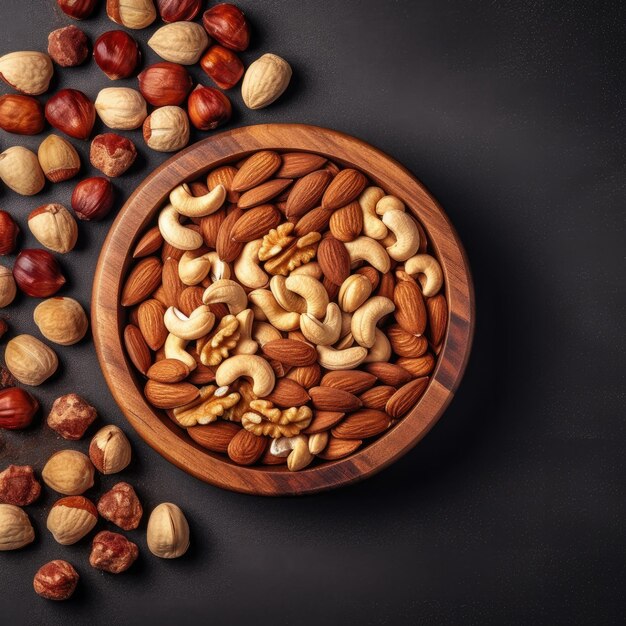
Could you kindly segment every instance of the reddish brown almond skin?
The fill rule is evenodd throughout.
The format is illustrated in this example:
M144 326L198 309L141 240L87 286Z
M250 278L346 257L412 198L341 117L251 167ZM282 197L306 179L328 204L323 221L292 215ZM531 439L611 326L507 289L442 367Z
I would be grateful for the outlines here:
M157 0L156 4L161 18L164 22L169 23L180 21L191 21L198 15L202 7L202 0Z
M113 187L109 180L101 177L92 177L79 182L76 186L72 194L71 205L76 214L79 219L87 221L94 220L100 220L106 217L112 208L114 200Z
M17 240L20 230L17 224L8 212L0 210L0 255L4 255L11 254L15 249L17 245Z
M242 51L246 50L249 44L250 36L250 28L244 14L239 8L232 4L226 3L222 3L212 7L203 14L203 24L209 35L223 46L232 50L238 51Z
M325 191L322 201L322 206L327 209L337 209L347 205L356 200L366 186L367 182L365 175L358 171L353 169L344 169L337 174Z
M84 32L75 26L71 25L56 30L50 33L48 37L48 54L56 63L62 67L72 67L77 66L83 63L89 54L87 37Z
M287 339L278 339L265 343L262 347L263 354L275 360L284 365L300 367L311 365L317 361L317 352L314 346L302 341Z
M11 465L0 473L0 503L23 507L31 504L39 498L41 491L41 484L35 478L32 466L23 466Z
M331 236L323 238L319 245L317 255L319 264L326 278L339 287L350 274L350 258L346 246L340 241Z
M229 99L223 93L216 89L199 85L190 94L188 102L188 112L191 123L199 130L212 130L229 120L232 114L232 107Z
M90 160L92 165L104 173L107 177L118 177L128 170L134 162L137 156L137 151L135 145L130 139L114 133L104 133L106 134L97 135L92 142L90 152Z
M232 239L236 242L243 243L251 241L261 237L277 226L281 220L281 215L279 211L271 205L262 205L245 212L243 216L236 222L231 232Z
M46 250L38 249L25 249L18 255L13 268L13 274L16 282L21 291L32 297L43 298L52 296L65 284L66 280L62 273L58 262L54 256Z
M51 97L45 105L45 117L51 125L71 137L78 139L85 140L89 138L95 122L96 113L94 105L84 93L74 89L63 89Z
M18 430L26 428L32 423L33 419L39 408L39 403L30 393L20 388L13 387L0 390L0 428L12 430Z
M204 425L193 426L187 429L187 433L196 443L205 448L214 452L221 453L226 453L230 442L235 435L242 429L237 423L221 421L219 421Z
M375 436L379 434L388 428L390 421L389 416L383 411L372 409L363 409L349 415L331 430L333 436L339 438L359 440Z
M266 437L259 437L244 429L240 429L231 440L227 449L228 456L236 463L240 465L252 465L258 461L265 451L268 441Z
M193 82L188 72L182 65L169 62L161 62L149 66L138 75L139 89L146 101L155 106L178 105L183 103L193 86Z
M67 496L59 499L53 504L53 508L59 506L65 506L69 508L75 508L87 511L97 519L98 515L95 505L86 497L79 495L75 495L73 496Z
M127 353L133 364L144 376L152 363L152 358L150 350L139 330L140 329L129 323L124 330L124 341Z
M34 135L43 131L45 124L44 113L41 104L34 98L30 96L14 94L0 96L0 127L7 132L23 135Z
M34 589L37 594L46 599L56 601L63 601L69 599L73 594L79 580L79 575L71 564L63 560L53 560L40 568L35 575L33 582Z
M349 375L342 371L334 371L326 373L322 379L320 385L343 390L355 394L359 394L371 388L376 382L376 376L367 372L357 370L349 371Z
M81 19L85 19L91 15L95 8L99 0L57 0L57 2L62 11L70 17L81 20Z
M239 81L243 75L245 69L243 63L233 51L219 45L214 45L204 54L200 62L201 67L210 78L222 89L229 89L235 86Z
M357 410L362 406L361 400L352 393L338 389L320 386L309 390L313 405L318 410L334 412L345 412Z
M95 42L93 55L95 62L106 75L112 80L116 80L129 77L133 74L139 63L141 56L139 48L137 43L133 37L124 31L120 30L114 30L103 33Z

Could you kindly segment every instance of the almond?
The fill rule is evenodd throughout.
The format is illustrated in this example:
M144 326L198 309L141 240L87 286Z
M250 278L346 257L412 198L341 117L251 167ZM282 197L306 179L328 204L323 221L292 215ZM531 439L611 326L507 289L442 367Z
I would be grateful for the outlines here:
M136 369L145 375L152 362L152 358L150 350L140 330L136 325L128 324L124 331L124 342L128 355Z
M301 432L308 434L315 434L321 432L327 431L339 422L345 416L345 412L321 411L318 410L313 412L313 418L307 429Z
M185 405L191 402L199 396L199 390L195 385L188 383L177 383L171 384L158 382L150 379L146 384L144 389L144 393L149 402L155 407L163 409L170 409Z
M406 414L410 409L414 407L427 388L429 381L429 377L420 377L408 383L396 391L388 400L385 408L386 412L393 418L399 418Z
M262 237L279 224L281 220L281 214L272 204L267 204L256 207L245 212L237 221L234 225L231 231L231 236L234 241L242 243L249 242Z
M293 152L295 153L287 153L282 155L282 164L276 173L276 177L281 178L300 178L324 166L327 159L317 154Z
M303 215L318 204L331 181L332 175L326 170L317 170L305 176L297 181L294 185L287 199L286 212L287 217L299 217Z
M243 192L256 187L270 178L278 169L281 165L282 161L280 156L276 152L270 151L260 151L255 153L245 161L237 172L232 182L232 190L239 192Z
M388 299L393 300L396 283L395 277L391 271L379 275L380 277L378 288L376 292L376 295L388 298Z
M353 440L342 439L330 436L327 445L323 451L317 455L319 458L330 461L343 458L355 452L361 445L362 441L357 439Z
M328 236L321 240L318 247L317 258L325 277L331 282L340 287L350 273L350 257L346 247L342 242L332 236Z
M443 294L439 294L426 300L426 305L429 323L429 334L431 343L435 346L439 345L443 339L446 330L448 313L447 302Z
M413 377L421 377L430 374L433 369L435 364L435 360L433 354L428 353L421 357L415 358L402 357L397 360L397 364L411 373Z
M336 300L340 287L337 283L332 281L326 276L324 276L322 283L327 292L329 300L332 301Z
M213 452L220 453L226 453L229 445L234 436L242 429L239 425L229 421L218 420L218 421L205 425L194 426L187 429L187 432L192 439L201 446Z
M294 232L296 236L301 237L312 232L323 232L327 227L333 213L321 207L318 207L303 215L295 224Z
M212 214L204 217L200 219L200 229L205 245L215 250L218 233L221 225L226 217L226 212L224 208L222 208Z
M146 299L159 285L161 281L161 263L157 257L147 257L139 261L131 271L122 291L121 304L125 307L132 306Z
M287 457L279 457L274 455L270 453L270 448L268 447L262 456L259 460L259 463L263 465L279 465L287 463Z
M235 203L239 200L240 194L234 189L233 184L234 179L238 172L236 168L232 166L222 166L210 172L207 177L207 186L210 192L219 185L223 185L227 193L227 201L231 203Z
M363 214L361 209L359 203L355 201L333 212L329 222L330 231L334 237L340 241L345 242L353 241L359 236L363 228Z
M148 370L146 374L148 378L157 382L166 383L175 383L180 382L186 378L190 372L189 367L184 363L176 359L163 359L153 364Z
M334 437L346 439L365 439L379 434L387 429L390 423L390 417L383 411L371 409L363 409L345 417L342 421L330 431Z
M322 207L329 209L337 209L345 206L357 199L367 184L367 179L364 174L356 170L348 168L340 171L334 178L326 190L322 199Z
M163 247L161 253L161 258L163 262L169 258L173 258L178 261L184 253L184 251L176 248L167 242L164 242Z
M393 298L396 308L394 315L399 326L407 332L414 335L419 335L423 334L426 327L427 319L427 315L423 297L420 289L415 282L404 280L400 280L393 291Z
M196 357L197 366L191 373L188 378L188 382L198 385L204 385L209 383L213 383L215 379L215 369L205 365L199 362Z
M262 347L263 353L271 359L275 360L284 365L300 367L311 365L317 361L317 352L314 346L301 341L290 339L277 339L265 343Z
M397 324L388 327L386 333L394 351L398 356L413 357L418 357L423 355L426 351L428 347L428 342L424 336L417 336L407 332Z
M314 364L302 367L296 367L290 370L286 376L289 379L293 380L301 385L304 389L309 389L320 384L321 370L318 363L314 363Z
M181 293L178 303L178 308L184 315L189 316L196 309L203 304L202 297L204 291L201 287L193 286L185 288Z
M228 446L227 451L228 455L232 461L240 465L252 465L262 456L265 451L267 444L267 438L257 436L244 429L240 429L231 440Z
M168 334L164 321L165 308L162 303L155 299L149 299L140 304L137 311L137 323L142 334L147 344L152 350L156 351L164 344Z
M291 184L292 179L273 179L249 190L242 194L237 204L240 209L248 209L266 203L280 194Z
M410 381L413 377L410 372L399 365L381 361L369 363L364 366L365 370L370 373L375 375L378 379L380 383L398 388Z
M167 307L177 307L182 293L186 287L180 279L178 268L178 260L171 258L165 260L162 269L162 283Z
M243 247L243 243L233 241L232 236L232 230L237 221L243 216L243 210L239 208L235 208L232 212L228 214L221 224L217 235L215 247L219 257L222 261L230 263L234 261L239 255Z
M163 243L163 239L157 225L148 230L141 238L137 244L133 253L133 258L140 258L148 256L158 251Z
M393 396L396 391L396 387L385 385L378 385L366 391L359 396L365 408L381 410L384 410L389 399Z
M356 272L357 274L361 274L367 277L371 284L373 293L376 290L379 284L380 280L380 275L377 270L370 266L365 266L357 269Z
M309 392L314 407L319 410L337 412L347 412L359 409L362 405L361 400L355 395L349 392L329 387L318 386L310 389Z
M310 396L304 388L295 381L288 378L280 378L277 381L273 390L265 399L271 401L275 405L282 408L287 408L304 405L310 400Z
M321 381L321 386L330 387L349 392L353 394L359 394L371 388L376 382L376 376L368 372L357 370L340 370L330 372L324 375Z

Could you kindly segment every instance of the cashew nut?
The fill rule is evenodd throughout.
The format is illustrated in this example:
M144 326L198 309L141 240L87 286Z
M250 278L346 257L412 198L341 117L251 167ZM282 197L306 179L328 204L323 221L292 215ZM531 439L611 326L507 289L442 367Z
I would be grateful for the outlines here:
M254 320L254 314L252 309L245 309L245 310L236 315L236 317L239 322L239 329L240 337L233 354L255 354L258 348L258 343L252 337L252 332Z
M363 234L374 239L383 239L387 234L387 228L376 214L376 208L378 201L385 196L385 192L380 187L368 187L362 193L358 200L363 214Z
M215 315L211 312L207 306L203 305L195 309L188 317L175 307L169 307L164 314L164 324L168 331L181 339L189 341L201 338L208 334L212 329L215 322Z
M417 277L422 288L423 295L426 297L431 297L437 294L441 288L443 283L443 274L439 263L435 258L427 254L418 254L408 259L405 263L405 269L406 273L413 277Z
M263 271L259 265L258 253L263 243L263 239L258 239L246 243L239 256L234 263L234 272L236 277L240 283L249 288L254 289L265 287L268 283L268 275Z
M311 276L321 281L323 274L321 267L317 261L311 261L291 271L290 275L304 275Z
M230 268L228 264L220 259L218 254L214 251L197 256L193 251L187 251L181 257L178 264L178 270L181 281L186 285L195 285L201 283L209 274L212 281L230 278Z
M294 311L301 314L307 310L307 304L305 299L286 287L286 279L284 276L276 275L270 281L270 289L276 300L281 307L288 311Z
M281 339L283 338L282 333L269 323L261 321L254 321L252 333L252 338L261 346L270 341Z
M307 436L302 434L292 437L281 437L272 441L270 448L270 454L280 457L287 457L287 466L290 471L298 471L308 466L313 461L314 456L309 449L309 440Z
M207 216L217 211L223 204L226 197L226 191L224 186L220 184L207 194L195 198L187 184L182 184L175 188L170 194L170 202L178 213L187 217L196 218Z
M337 342L340 336L342 324L342 316L339 306L335 303L328 303L325 317L323 323L308 312L300 316L300 328L305 338L309 341L316 345L331 345Z
M393 259L399 261L404 261L415 254L418 250L420 242L420 236L415 222L411 216L403 211L392 210L386 212L382 218L383 222L395 236L396 242L386 248L388 255Z
M247 308L247 304L248 300L245 292L239 283L228 279L222 279L216 281L207 288L203 295L203 303L207 304L226 303L231 314L236 315Z
M252 392L259 398L269 395L273 389L275 384L275 375L273 370L269 363L263 358L256 355L242 355L244 354L231 357L223 361L217 369L215 375L216 384L219 386L226 386L231 384L237 379L241 377L249 377L252 381Z
M269 322L276 328L282 331L290 331L299 328L300 316L297 312L286 311L279 305L271 291L264 289L257 289L248 294L249 300L261 310ZM255 310L255 319L259 320Z
M365 261L381 273L385 273L389 271L391 264L390 258L385 249L376 241L369 237L361 236L352 241L343 243L348 251L352 265L360 261Z
M290 276L285 279L285 285L288 290L297 294L305 300L306 304L306 312L319 319L325 316L329 301L328 293L320 281L310 276L302 275Z
M377 324L381 318L395 310L395 305L393 301L383 296L377 296L372 298L362 305L354 314L352 318L351 329L352 334L357 343L366 348L370 348L374 345L376 337L375 332Z
M404 212L405 210L405 205L400 199L395 196L391 195L387 195L382 198L377 202L376 207L376 213L381 216L384 216L385 213L389 211L396 210Z
M375 329L375 342L368 352L368 355L364 361L365 363L372 362L380 362L382 361L387 362L391 358L392 352L392 348L389 340L383 331L377 328Z
M186 340L180 338L175 335L170 333L167 338L164 345L164 350L165 358L170 359L175 359L180 361L187 365L190 370L196 369L197 363L193 356L190 355L185 349L187 344Z
M323 367L329 370L347 370L356 368L364 361L367 356L367 349L361 346L357 346L341 350L336 350L327 346L317 346L319 358L319 364Z
M180 215L172 205L168 204L159 214L158 223L159 230L165 241L174 247L181 250L195 250L199 248L203 245L203 237L197 232L180 224Z
M370 296L372 291L372 285L369 279L364 274L352 274L345 279L340 288L338 295L338 304L344 312L351 313L361 306Z
M308 442L309 452L314 455L320 454L326 447L328 443L329 437L328 431L323 431L325 432L316 433L309 436Z
M350 333L351 329L352 313L342 312L342 321L341 332L340 337L343 337L349 333Z
M343 350L352 347L354 344L354 338L351 332L349 332L344 335L341 338L333 347L337 350Z

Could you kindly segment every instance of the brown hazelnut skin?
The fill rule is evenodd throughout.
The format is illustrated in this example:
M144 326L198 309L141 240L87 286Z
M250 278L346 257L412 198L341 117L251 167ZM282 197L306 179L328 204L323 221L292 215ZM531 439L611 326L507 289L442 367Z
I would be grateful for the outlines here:
M74 89L62 89L49 99L45 107L45 116L49 123L54 127L73 138L85 140L89 138L95 122L96 114L94 105L84 93Z
M118 177L128 170L134 162L137 156L137 151L135 145L130 139L114 133L104 133L106 134L97 135L92 142L90 152L90 160L92 165L104 173L107 177Z
M47 419L47 423L50 428L54 430L65 439L70 440L78 440L82 438L88 428L98 416L95 408L87 403L82 397L74 393L70 393L56 399L53 404Z
M14 94L0 96L0 127L7 132L23 135L35 135L43 131L45 125L45 121L43 108L39 102L31 96Z
M65 284L66 280L56 259L49 251L40 249L24 249L17 257L13 269L14 278L20 290L32 297L43 298L52 296Z
M69 599L75 591L80 576L69 562L62 560L53 560L40 568L35 575L33 582L33 586L36 593L42 597L50 600L61 601Z
M48 37L48 54L57 64L63 67L73 67L82 64L88 56L88 41L87 37L83 31L73 25L70 25L51 32Z
M133 74L140 60L141 56L139 48L137 43L133 37L124 31L120 30L114 30L103 33L95 42L93 55L95 62L106 75L112 80L116 80L129 77Z
M0 503L23 507L31 504L37 500L41 493L41 485L34 476L34 472L32 466L23 466L11 465L0 473Z
M35 415L39 409L39 403L29 392L17 387L12 387L0 390L0 428L12 430L20 430L29 426L32 422Z
M202 6L202 0L157 0L156 4L161 18L164 22L169 23L180 21L192 21L198 14Z
M198 85L191 93L188 100L188 112L190 120L195 127L200 130L212 130L229 120L232 114L232 107L229 99L219 90L209 87Z
M112 208L114 200L113 188L109 180L101 177L92 177L79 182L76 186L72 194L71 205L78 218L85 221L96 220L100 220L106 217Z
M15 249L17 245L17 241L20 231L19 227L8 212L0 210L0 255L7 255L12 253Z
M94 10L98 3L98 0L57 0L57 2L62 11L70 17L81 20L89 17Z
M250 39L250 28L244 14L239 8L232 4L226 3L220 3L207 10L203 15L203 26L209 35L223 46L232 50L239 51L243 51L247 49Z
M92 567L111 573L116 574L126 571L134 562L137 558L139 553L137 545L129 540L121 534L109 531L101 531L94 538L92 544L92 549L89 560Z
M222 46L214 45L209 48L200 61L200 65L207 75L222 89L229 89L235 86L239 81L243 75L245 69L243 63L234 52Z
M179 105L185 100L193 85L192 78L186 69L181 65L169 62L161 62L149 66L138 75L139 90L147 102L155 106Z
M125 482L120 482L113 486L113 488L102 496L97 505L97 509L101 517L113 523L124 530L132 530L138 528L143 513L143 509L134 489L131 485Z

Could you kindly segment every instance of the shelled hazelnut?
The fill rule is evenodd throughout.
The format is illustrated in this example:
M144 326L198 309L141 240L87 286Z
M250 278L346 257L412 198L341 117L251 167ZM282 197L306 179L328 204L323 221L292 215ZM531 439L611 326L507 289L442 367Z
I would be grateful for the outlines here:
M90 157L91 164L109 177L118 177L128 170L134 162L137 156L137 151L133 142L127 138L114 133L105 133L95 137L91 144Z
M118 574L124 572L134 563L138 556L139 552L137 545L129 540L121 534L109 531L101 531L93 538L91 553L89 559L90 565L95 568L114 574Z
M82 64L88 56L88 39L84 32L80 29L73 25L70 25L51 32L48 37L48 53L53 60L59 65L63 67L73 67Z
M96 409L85 401L82 397L74 393L70 393L56 399L53 404L47 419L47 423L50 428L55 431L65 439L70 440L78 440L82 438L89 427L97 417Z
M53 560L40 568L35 575L33 582L33 586L36 593L45 599L57 601L63 601L69 599L73 594L79 580L79 575L72 565L68 562L63 560Z
M0 503L13 505L23 507L31 504L39 498L41 491L41 485L35 477L32 466L25 466L11 465L0 473Z

